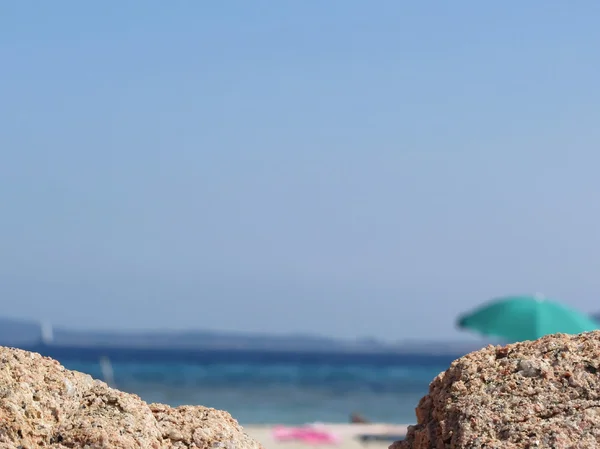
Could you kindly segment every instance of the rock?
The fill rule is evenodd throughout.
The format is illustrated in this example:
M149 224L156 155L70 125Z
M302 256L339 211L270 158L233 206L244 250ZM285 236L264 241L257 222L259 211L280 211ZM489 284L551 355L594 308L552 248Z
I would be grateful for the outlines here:
M447 371L437 376L430 385L429 394L421 399L416 410L417 425L409 427L406 440L393 443L389 449L506 449L529 448L580 449L600 447L600 330L575 336L558 334L531 341L500 347L489 346L454 361Z
M67 370L55 360L22 350L0 347L0 449L60 448L109 449L173 449L178 448L217 449L262 449L261 445L245 434L237 422L226 412L200 406L187 406L175 408L160 404L147 404L136 395L125 393L109 387L104 383L81 373Z

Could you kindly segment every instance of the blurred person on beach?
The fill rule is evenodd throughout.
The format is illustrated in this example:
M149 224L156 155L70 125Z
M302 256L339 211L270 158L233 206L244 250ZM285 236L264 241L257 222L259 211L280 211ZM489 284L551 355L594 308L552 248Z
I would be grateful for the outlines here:
M370 421L360 414L356 412L352 412L350 416L350 422L353 424L362 424L369 423Z

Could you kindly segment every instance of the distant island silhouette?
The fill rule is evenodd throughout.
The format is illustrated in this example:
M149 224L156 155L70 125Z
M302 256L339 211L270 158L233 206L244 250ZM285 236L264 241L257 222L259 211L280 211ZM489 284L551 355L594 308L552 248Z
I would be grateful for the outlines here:
M171 349L192 350L236 350L330 352L379 352L461 354L478 349L486 342L409 341L392 344L370 338L361 338L354 340L345 340L313 335L297 334L278 335L253 333L198 330L173 331L169 330L141 331L120 331L76 330L58 326L54 327L48 322L40 322L8 318L0 318L0 345L27 349L47 346L89 348L99 347L167 350Z

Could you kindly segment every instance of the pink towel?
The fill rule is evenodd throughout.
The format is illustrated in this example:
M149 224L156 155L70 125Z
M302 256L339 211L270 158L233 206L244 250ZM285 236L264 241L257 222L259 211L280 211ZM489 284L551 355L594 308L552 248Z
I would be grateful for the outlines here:
M331 432L308 427L296 427L274 426L272 433L273 438L277 441L287 441L294 440L314 444L339 444L340 440L338 436Z

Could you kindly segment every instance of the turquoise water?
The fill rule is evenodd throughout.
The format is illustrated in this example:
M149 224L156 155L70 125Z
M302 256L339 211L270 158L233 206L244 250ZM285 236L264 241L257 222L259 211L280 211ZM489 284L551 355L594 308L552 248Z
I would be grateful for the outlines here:
M446 369L454 357L435 357L424 354L409 355L295 354L215 351L201 354L188 352L179 356L154 354L148 351L141 355L133 351L126 353L104 351L111 361L115 385L119 389L137 394L149 402L161 402L175 406L185 404L199 404L229 411L241 424L299 424L318 421L329 422L347 422L350 412L358 412L374 421L398 423L414 423L414 407L427 392L429 383L437 374ZM98 355L88 352L83 355L71 354L51 354L68 368L88 373L97 378L103 378Z

